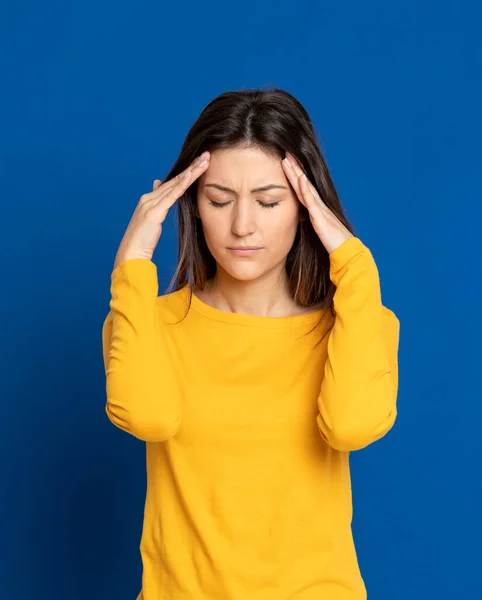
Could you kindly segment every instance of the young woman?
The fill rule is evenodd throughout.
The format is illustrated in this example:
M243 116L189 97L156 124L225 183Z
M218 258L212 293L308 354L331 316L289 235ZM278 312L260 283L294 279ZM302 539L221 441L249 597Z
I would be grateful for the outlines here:
M189 131L179 157L164 183L155 179L152 191L142 195L118 250L112 273L110 311L103 326L103 349L106 373L107 415L114 425L146 442L148 482L141 547L143 570L141 600L364 600L367 595L356 557L351 528L352 510L349 453L382 438L393 425L397 412L399 319L382 304L378 270L371 253L347 222L306 109L288 92L276 88L270 91L248 90L223 93L208 104ZM158 297L157 269L152 259L167 212L178 201L179 264L168 292Z

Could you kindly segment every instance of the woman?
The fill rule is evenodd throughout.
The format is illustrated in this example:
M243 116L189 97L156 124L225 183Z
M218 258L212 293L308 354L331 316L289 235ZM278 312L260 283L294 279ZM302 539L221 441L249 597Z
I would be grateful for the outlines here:
M106 372L107 414L113 424L147 443L147 493L140 550L144 567L140 600L361 600L367 597L351 534L352 506L348 452L365 447L388 433L396 418L399 322L394 313L382 305L378 271L371 252L354 233L343 212L306 109L288 92L276 89L270 91L248 90L223 93L209 104L189 131L179 157L164 183L155 180L152 192L142 195L117 253L111 278L111 309L103 326L103 347ZM152 259L168 210L178 200L179 261L169 293L158 297L157 271Z

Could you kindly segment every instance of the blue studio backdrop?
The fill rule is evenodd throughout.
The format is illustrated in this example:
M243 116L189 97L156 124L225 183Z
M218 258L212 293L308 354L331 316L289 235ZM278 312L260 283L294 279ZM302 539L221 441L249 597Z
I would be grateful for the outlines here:
M146 484L144 443L116 429L107 419L100 328L109 309L110 275L116 250L140 195L151 190L153 178L163 179L178 154L185 134L204 106L223 90L279 86L293 93L310 112L346 213L378 263L384 303L400 318L398 421L386 438L351 456L354 502L353 532L370 600L482 598L482 578L479 566L482 528L480 352L481 320L481 71L480 4L456 1L393 0L292 2L277 0L199 3L37 2L3 3L0 17L3 61L1 157L1 395L0 410L1 476L0 598L20 600L135 599L141 586L140 539ZM171 211L154 258L159 270L160 293L164 293L174 269L176 254L175 213Z

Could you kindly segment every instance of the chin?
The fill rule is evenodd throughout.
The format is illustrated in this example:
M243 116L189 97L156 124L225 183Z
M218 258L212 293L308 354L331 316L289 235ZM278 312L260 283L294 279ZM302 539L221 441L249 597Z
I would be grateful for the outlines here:
M255 260L248 258L231 259L224 256L220 257L213 255L216 261L217 265L231 277L234 279L247 282L257 279L267 272L266 265L261 266L260 263Z
M250 264L221 264L222 268L233 278L240 281L251 281L257 279L263 275L265 271L258 266L260 265Z

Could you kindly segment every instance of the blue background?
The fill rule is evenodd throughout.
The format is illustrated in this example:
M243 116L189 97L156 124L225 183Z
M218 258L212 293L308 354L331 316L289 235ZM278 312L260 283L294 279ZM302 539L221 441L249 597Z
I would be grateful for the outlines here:
M481 435L482 399L478 377L481 360L481 110L482 45L480 35L481 8L479 3L386 0L315 2L248 0L230 5L224 1L188 4L87 2L5 3L0 6L2 71L1 196L1 365L0 440L2 457L0 563L0 598L92 600L110 598L134 600L141 586L140 539L145 493L145 445L115 428L105 416L105 388L100 331L108 310L110 275L117 247L140 195L151 190L153 178L165 179L188 129L211 98L226 90L274 85L286 89L299 98L311 115L347 215L379 264L383 301L401 320L398 422L386 438L352 456L355 541L370 600L481 598L480 543L482 532ZM161 294L175 269L176 236L172 211L154 258L159 268Z

